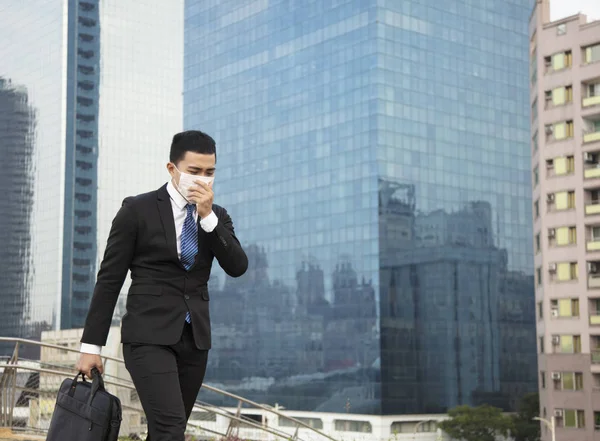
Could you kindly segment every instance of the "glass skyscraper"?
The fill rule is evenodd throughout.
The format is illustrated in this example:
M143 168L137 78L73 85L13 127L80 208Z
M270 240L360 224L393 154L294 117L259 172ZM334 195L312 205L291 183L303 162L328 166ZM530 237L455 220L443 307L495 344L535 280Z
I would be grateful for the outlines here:
M213 347L206 380L269 405L277 403L289 409L382 414L443 412L459 404L488 403L512 410L520 396L537 388L531 230L531 195L528 114L528 21L530 0L448 0L339 0L309 1L257 0L187 0L185 6L184 127L205 130L216 138L218 148L216 203L227 207L250 257L250 269L241 279L230 279L215 270L212 280Z
M6 314L16 317L17 311L24 310L12 328L0 327L0 335L39 336L41 330L77 328L83 325L112 220L125 197L156 189L167 181L169 176L165 169L172 135L182 129L183 47L183 1L156 2L151 9L146 3L129 0L32 0L25 2L0 0L0 41L7 42L0 47L0 120L8 122L0 128L0 151L10 156L11 169L0 181L3 202L8 199L10 203L0 211L0 225L15 225L1 233L21 237L21 246L10 247L10 254L2 254L2 272L22 268L19 274L0 276L0 301L3 322ZM22 91L16 92L6 86L9 79Z
M0 323L0 335L15 337L20 336L24 333L29 313L33 264L30 228L33 209L35 125L35 110L30 103L27 88L13 84L10 80L0 77L0 153L6 164L10 164L0 176L0 244L0 309L2 316ZM0 343L0 354L7 349Z

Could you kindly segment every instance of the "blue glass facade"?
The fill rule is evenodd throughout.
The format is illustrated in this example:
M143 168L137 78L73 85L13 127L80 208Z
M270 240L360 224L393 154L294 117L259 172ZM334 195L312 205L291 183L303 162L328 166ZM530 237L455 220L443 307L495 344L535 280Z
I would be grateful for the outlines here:
M84 325L95 281L96 269L97 206L99 89L100 85L100 33L99 0L84 1L70 0L68 6L67 70L66 75L67 90L66 123L66 139L63 241L63 249L61 319L61 329L80 328Z
M512 409L520 396L536 388L535 330L532 257L528 102L527 21L530 1L418 1L364 0L299 2L188 0L185 7L184 126L208 131L218 142L218 169L215 184L216 202L229 210L250 258L250 271L240 279L230 279L215 271L212 280L213 347L206 380L273 406L276 402L290 409L380 414L443 412L454 405L488 403Z

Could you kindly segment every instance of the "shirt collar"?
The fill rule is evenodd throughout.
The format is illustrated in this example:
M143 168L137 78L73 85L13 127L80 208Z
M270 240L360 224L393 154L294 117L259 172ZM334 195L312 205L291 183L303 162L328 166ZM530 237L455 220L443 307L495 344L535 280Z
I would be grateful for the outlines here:
M187 206L188 202L179 192L176 188L171 180L170 180L167 185L167 190L169 194L171 201L181 210L182 210Z

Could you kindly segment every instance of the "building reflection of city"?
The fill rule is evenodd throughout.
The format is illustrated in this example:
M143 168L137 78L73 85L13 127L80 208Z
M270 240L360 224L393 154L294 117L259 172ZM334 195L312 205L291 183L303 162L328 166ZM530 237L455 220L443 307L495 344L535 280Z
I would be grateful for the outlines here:
M379 192L381 354L382 401L383 413L441 413L459 404L477 405L484 402L511 410L522 395L536 388L536 367L533 276L508 270L508 250L497 248L494 238L492 205L487 202L479 201L467 203L454 213L438 210L423 214L416 212L415 186L380 179Z
M31 228L34 188L34 166L36 113L30 103L27 88L13 84L10 80L0 77L0 153L6 166L0 177L0 244L0 309L2 316L0 323L0 336L21 337L26 331L29 314L31 291L31 281L33 274L32 259ZM1 356L11 349L0 346Z
M492 207L488 202L472 202L451 213L441 210L418 214L415 186L380 179L379 197L380 269L379 291L380 319L376 310L376 290L372 282L361 279L351 264L361 256L341 256L332 274L332 296L326 296L325 274L316 259L301 262L296 274L295 290L269 277L267 253L257 245L248 246L250 265L248 273L240 279L226 279L223 288L214 287L212 293L213 347L209 361L208 380L261 402L282 404L291 409L394 414L443 413L455 405L487 403L513 410L519 398L536 387L533 276L508 270L508 252L495 246ZM204 392L206 400L214 402L219 399Z
M356 400L357 412L376 413L380 411L372 385L377 382L376 362L379 352L376 325L375 292L370 281L360 280L348 257L342 257L332 275L333 297L331 302L327 300L325 290L325 275L316 260L302 262L296 273L296 289L292 289L279 281L269 279L266 252L255 244L246 248L251 266L245 276L238 279L227 278L222 289L212 292L211 318L213 325L213 342L207 375L211 383L220 383L229 390L238 390L246 396L267 403L281 402L291 409L306 409L324 411L338 411L345 407L350 393ZM210 396L209 400L213 402L218 398ZM220 404L231 404L221 400Z

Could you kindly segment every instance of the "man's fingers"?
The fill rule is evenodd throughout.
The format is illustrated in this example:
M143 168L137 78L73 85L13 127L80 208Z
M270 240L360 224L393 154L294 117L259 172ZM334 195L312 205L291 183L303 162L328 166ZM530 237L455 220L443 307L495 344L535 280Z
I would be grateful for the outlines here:
M210 184L208 184L202 181L198 180L194 182L198 185L198 186L207 190L210 190L212 185L212 181Z

